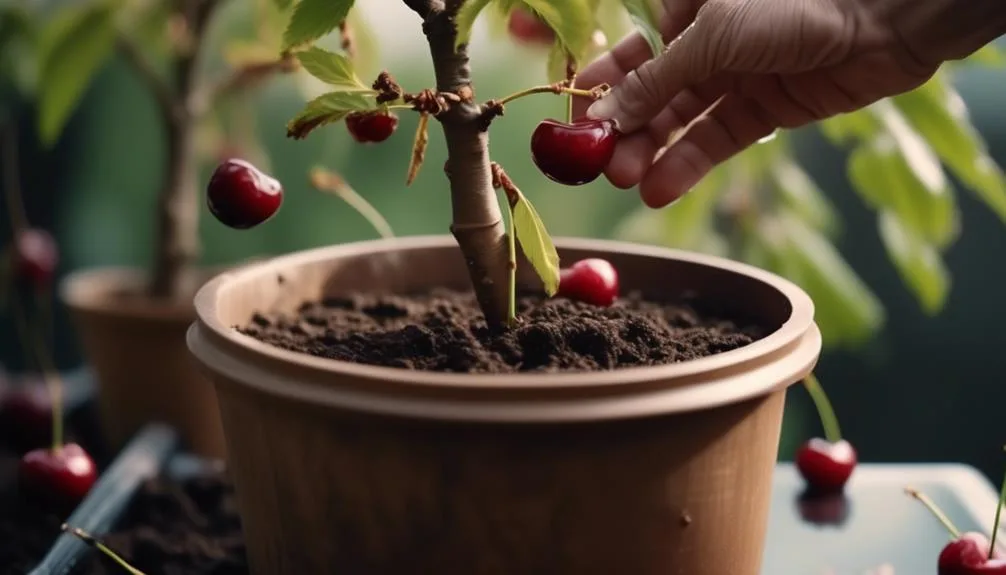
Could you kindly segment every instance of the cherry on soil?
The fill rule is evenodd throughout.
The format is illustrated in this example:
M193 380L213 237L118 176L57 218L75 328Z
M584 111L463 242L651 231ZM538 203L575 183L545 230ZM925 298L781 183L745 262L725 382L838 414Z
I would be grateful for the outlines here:
M273 216L279 209L283 200L283 188L279 181L261 171L247 161L233 158L221 163L214 172L207 186L207 204L211 213L223 224L236 229L246 229L259 225Z
M993 536L991 541L982 533L972 531L962 533L936 504L926 495L913 488L905 488L906 493L922 503L928 510L947 530L951 537L951 541L945 545L938 556L937 565L937 575L1006 575L1006 556L995 546L1000 524L1001 512L1006 493L1006 479L1004 481L992 529Z
M59 253L55 240L47 231L36 228L27 228L16 233L13 244L13 269L16 278L36 288L44 288L50 286L59 260Z
M19 486L23 494L53 509L66 510L71 509L81 502L93 486L97 478L97 468L90 456L78 444L69 443L58 446L42 448L31 451L24 456L19 465Z
M510 13L508 21L508 31L512 38L523 43L545 46L551 46L555 39L555 33L546 22L536 15L520 8L514 8Z
M571 267L560 270L560 283L556 295L562 297L603 307L611 306L619 295L619 279L617 271L610 262L597 258L590 258L576 262Z
M369 113L351 113L344 119L350 135L359 143L379 143L385 141L394 133L397 128L399 120L395 114L387 112L373 112Z
M807 483L809 493L825 495L842 491L854 471L858 461L857 453L852 444L842 438L837 418L828 398L816 377L811 373L804 381L805 387L813 401L825 432L825 438L812 438L801 445L796 452L795 463L798 470Z
M544 120L538 124L531 137L531 149L533 161L542 173L555 182L572 186L590 183L600 176L612 159L619 136L613 121L581 118L569 123L551 119Z

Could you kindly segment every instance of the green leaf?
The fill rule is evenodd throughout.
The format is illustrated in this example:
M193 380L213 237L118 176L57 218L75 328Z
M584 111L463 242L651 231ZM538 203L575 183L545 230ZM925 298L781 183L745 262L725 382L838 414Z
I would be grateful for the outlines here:
M520 0L522 4L542 18L554 31L558 41L578 63L590 49L591 38L595 29L593 14L590 3L586 0Z
M518 192L517 202L512 205L513 220L516 230L517 239L525 256L543 282L545 291L549 297L557 292L559 284L559 257L555 247L540 217L534 207L526 197Z
M639 32L648 43L654 56L658 55L664 50L664 43L659 28L659 24L657 16L648 0L621 0L623 5L629 14L631 20Z
M283 36L282 50L287 50L313 41L326 35L332 31L344 21L353 5L355 0L301 0L294 9L288 25Z
M978 196L1002 221L1006 222L1006 179L1002 170L989 155L984 140L972 125L964 101L942 74L938 74L923 86L913 91L893 98L894 103L914 129L921 134L952 173Z
M783 213L776 222L777 232L783 239L776 244L775 259L783 262L780 272L805 289L816 304L816 318L829 344L860 344L874 334L884 322L884 312L881 302L844 259L838 251L825 237L792 214Z
M1006 65L1006 54L997 45L990 43L980 49L964 60L965 62L984 66L1000 67Z
M831 117L816 123L823 136L836 146L842 147L859 140L871 139L880 129L880 124L869 114L862 110Z
M471 31L480 13L490 4L491 0L467 0L461 6L454 20L457 33L455 45L455 50L470 41Z
M373 91L365 85L355 73L353 63L346 55L328 51L317 47L313 47L307 50L297 53L297 57L303 67L314 77L330 85L362 91Z
M807 173L787 155L773 162L770 168L770 178L782 201L810 225L830 236L838 232L840 224L836 209L824 193Z
M934 315L942 309L950 290L951 281L950 276L937 249L906 227L892 211L884 210L878 215L878 227L881 239L890 258L895 265L904 282L913 293L927 314Z
M291 4L293 0L273 0L274 5L280 10L284 10L288 8Z
M549 50L546 67L547 81L551 83L562 81L566 79L567 73L567 52L561 43L555 42Z
M43 32L43 42L40 48L39 107L39 130L41 142L46 145L52 145L59 136L69 117L90 84L92 78L113 51L115 34L112 7L102 4L96 4L77 8L67 12Z
M872 207L892 210L914 231L927 240L941 247L945 247L955 240L960 230L959 214L953 190L932 150L909 127L897 127L897 122L891 121L889 131L875 138L872 142L853 151L848 164L849 178L853 186Z
M377 108L375 99L359 93L343 92L326 93L308 102L302 111L287 124L287 136L296 139L303 139L312 131L317 128L341 120L353 112L372 110Z

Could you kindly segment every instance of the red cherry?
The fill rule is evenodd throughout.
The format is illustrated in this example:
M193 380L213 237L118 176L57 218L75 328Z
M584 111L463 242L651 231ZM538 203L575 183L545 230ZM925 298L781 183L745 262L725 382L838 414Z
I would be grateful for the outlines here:
M90 456L77 444L68 442L55 451L51 447L31 451L22 457L19 467L19 485L22 493L44 504L48 507L62 510L71 509L81 502L97 480L97 468Z
M214 172L207 187L207 203L211 213L222 223L235 229L247 229L262 223L272 217L279 209L283 199L283 187L278 181L262 172L248 162L240 159L228 159L220 164Z
M385 141L395 132L399 120L395 114L384 111L380 112L358 112L349 114L345 120L348 131L357 142L364 143L377 143Z
M50 286L59 260L58 248L54 239L47 231L36 228L29 228L21 231L15 236L13 254L13 269L16 277L34 287L39 288Z
M818 492L834 492L841 491L856 467L858 461L856 451L848 441L843 440L833 443L820 438L813 438L806 442L798 449L795 461L797 468L812 490Z
M511 11L508 23L508 30L512 38L523 43L551 46L555 39L555 34L552 28L542 19L536 15L520 8L516 8Z
M619 135L612 120L595 120L581 118L570 124L550 119L544 120L538 124L531 137L531 150L533 160L539 169L551 180L567 185L581 185L591 182L601 175L613 156Z
M52 413L50 397L44 386L32 384L9 389L0 400L0 421L4 430L19 448L30 449L48 443L51 439L51 421Z
M575 262L571 267L560 270L560 282L557 295L563 297L588 303L593 305L605 307L612 305L619 293L619 280L617 272L610 262L596 257Z
M1006 575L1006 559L996 548L993 558L989 558L990 541L985 535L975 532L967 532L946 545L941 552L938 559L938 575Z

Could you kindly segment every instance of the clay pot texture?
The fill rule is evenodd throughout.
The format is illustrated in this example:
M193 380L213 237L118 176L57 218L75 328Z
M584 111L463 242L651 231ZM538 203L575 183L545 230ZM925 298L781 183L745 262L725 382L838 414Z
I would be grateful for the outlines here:
M747 265L691 253L607 241L557 240L563 262L603 256L619 270L624 291L639 289L652 298L668 298L689 290L745 313L773 328L771 335L743 348L698 360L671 365L587 373L498 375L430 373L339 362L281 350L234 331L257 311L294 310L302 301L355 290L411 291L438 286L465 289L468 281L461 254L451 237L423 237L350 244L289 255L217 277L205 285L196 297L197 321L188 332L188 345L216 385L252 571L256 575L311 574L590 575L759 575L786 389L812 371L822 347L810 298L793 283ZM532 272L522 267L519 282L536 285Z
M70 310L85 356L95 372L98 385L98 403L104 435L113 449L118 450L147 423L157 421L171 424L178 429L188 447L200 455L221 458L225 457L225 444L215 392L188 353L185 342L185 332L196 316L190 300L174 304L154 301L141 295L147 277L141 271L127 268L98 268L78 272L67 277L61 287L61 297Z

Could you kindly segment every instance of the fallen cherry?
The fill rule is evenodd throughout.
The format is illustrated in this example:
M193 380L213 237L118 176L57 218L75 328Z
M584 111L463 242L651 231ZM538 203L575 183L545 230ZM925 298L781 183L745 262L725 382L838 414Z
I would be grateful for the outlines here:
M610 306L617 298L619 294L619 280L617 271L608 260L597 258L589 258L577 262L568 268L560 270L560 278L559 287L556 295L602 307Z
M1006 557L995 546L996 537L1000 524L1000 514L1006 494L1006 481L1004 481L1003 490L999 500L992 532L993 536L991 542L984 534L977 532L969 532L961 533L945 514L928 496L912 488L904 489L908 494L922 503L941 523L947 530L952 539L940 552L937 562L937 575L1006 575Z
M280 208L283 198L283 189L281 184L274 178L262 172L245 160L231 158L221 163L214 172L207 187L207 202L210 212L222 223L235 229L247 229L260 224L272 217Z
M551 119L542 120L535 129L531 137L531 150L533 161L542 173L552 180L565 185L581 185L591 182L601 175L613 156L619 136L613 121L581 118L570 124Z
M82 447L74 443L68 443L57 447L50 447L33 450L23 456L19 466L19 485L22 493L52 508L62 510L72 509L87 495L97 479L96 465Z
M549 46L555 41L555 32L543 19L532 13L520 8L514 8L510 13L508 24L508 31L512 38L525 43Z
M387 140L396 130L399 120L395 114L384 111L378 112L357 112L349 114L345 120L348 131L355 140L360 143L378 143Z
M831 404L816 377L811 373L804 381L805 386L813 401L818 412L827 439L813 438L801 445L796 454L795 463L798 470L807 483L810 491L824 494L842 491L852 474L858 462L857 453L851 443L842 439L838 422Z
M20 231L15 235L13 253L13 270L16 278L36 288L42 288L50 286L59 260L59 252L55 240L47 231L36 228L28 228Z

